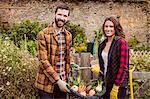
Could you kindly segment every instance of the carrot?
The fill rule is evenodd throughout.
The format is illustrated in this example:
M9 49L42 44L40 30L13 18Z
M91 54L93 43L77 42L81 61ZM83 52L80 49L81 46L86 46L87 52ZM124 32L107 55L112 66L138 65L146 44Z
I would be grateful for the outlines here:
M78 88L78 92L80 93L86 90L86 86L84 84L80 84Z

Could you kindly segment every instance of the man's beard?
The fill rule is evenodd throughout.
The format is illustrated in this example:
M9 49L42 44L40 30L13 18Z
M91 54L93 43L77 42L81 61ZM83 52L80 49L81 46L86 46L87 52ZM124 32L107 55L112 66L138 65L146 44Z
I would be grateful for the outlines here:
M60 28L61 28L68 22L63 21L65 20L57 19L55 17L55 22L57 27ZM60 27L58 23L59 21L63 22L63 25L61 26Z

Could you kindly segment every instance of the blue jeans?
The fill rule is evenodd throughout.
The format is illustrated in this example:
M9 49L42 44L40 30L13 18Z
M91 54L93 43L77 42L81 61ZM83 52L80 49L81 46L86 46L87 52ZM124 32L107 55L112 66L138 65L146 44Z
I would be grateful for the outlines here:
M66 99L67 97L67 93L60 91L59 87L57 86L59 85L55 85L54 88L54 92L52 93L48 93L44 91L40 90L38 90L39 95L40 99Z

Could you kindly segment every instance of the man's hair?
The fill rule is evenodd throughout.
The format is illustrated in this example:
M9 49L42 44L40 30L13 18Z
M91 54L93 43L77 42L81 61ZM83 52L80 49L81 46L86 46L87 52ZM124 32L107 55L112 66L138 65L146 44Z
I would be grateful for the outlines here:
M55 13L56 14L58 10L59 9L63 9L61 10L65 9L63 10L69 10L68 16L70 13L70 8L64 3L59 4L56 8Z
M113 22L115 31L115 35L118 36L123 37L121 38L125 38L125 36L123 32L123 29L119 21L114 17L107 17L104 22L102 28L104 34L105 34L104 30L104 26L106 21L110 21Z

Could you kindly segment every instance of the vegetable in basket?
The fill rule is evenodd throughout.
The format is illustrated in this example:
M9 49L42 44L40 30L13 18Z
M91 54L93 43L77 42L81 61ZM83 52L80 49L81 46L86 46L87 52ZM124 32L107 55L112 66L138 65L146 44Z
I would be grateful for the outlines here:
M73 89L71 90L78 91L78 86L74 85L70 88Z
M102 83L104 83L100 80L97 80L98 86L96 87L96 91L99 92L103 91L102 90Z
M96 93L94 89L91 89L89 92L89 96L92 96Z
M86 88L86 91L90 91L90 90L92 87L92 85L88 85Z
M86 86L85 85L81 83L78 88L78 92L80 93L85 91L86 90Z

